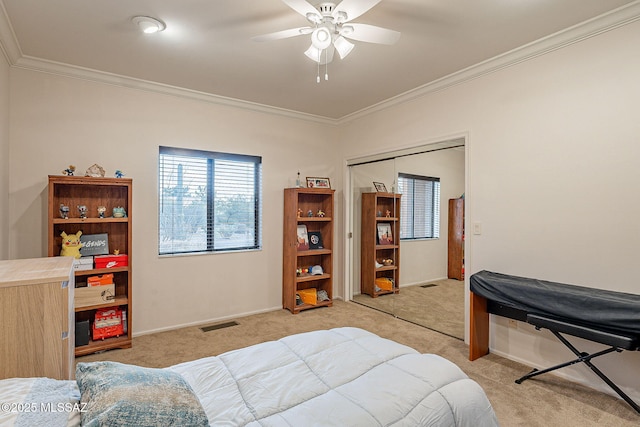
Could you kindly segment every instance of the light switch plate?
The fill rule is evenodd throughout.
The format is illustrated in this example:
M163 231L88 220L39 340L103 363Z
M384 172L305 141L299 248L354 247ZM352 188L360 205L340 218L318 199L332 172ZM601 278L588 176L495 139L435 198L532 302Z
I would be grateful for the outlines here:
M481 235L482 233L482 225L480 222L477 222L473 223L473 234L476 235Z

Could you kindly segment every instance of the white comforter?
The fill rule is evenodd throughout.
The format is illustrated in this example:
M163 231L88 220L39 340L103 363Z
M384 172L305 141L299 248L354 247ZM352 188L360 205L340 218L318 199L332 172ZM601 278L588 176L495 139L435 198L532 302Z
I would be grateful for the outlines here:
M456 365L437 355L419 353L413 349L357 328L339 328L289 336L285 338L174 366L169 368L181 374L189 383L199 398L212 425L289 426L459 426L479 427L498 425L494 412L485 394L479 385L464 374Z
M166 368L181 374L190 385L201 402L211 426L402 426L481 427L498 425L494 412L483 390L454 364L436 355L419 353L413 349L357 328L339 328L289 336L285 338ZM76 383L42 378L0 380L0 426L50 427L78 426L80 422L79 402L80 396Z

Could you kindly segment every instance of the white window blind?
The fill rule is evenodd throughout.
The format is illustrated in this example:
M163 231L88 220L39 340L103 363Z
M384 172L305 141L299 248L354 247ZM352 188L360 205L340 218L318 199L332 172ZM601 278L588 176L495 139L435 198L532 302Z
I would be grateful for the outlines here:
M400 173L398 177L398 191L402 194L401 202L400 239L414 239L439 238L440 218L440 179L438 178L413 175Z
M262 227L261 212L261 157L165 147L160 147L159 158L159 255L256 249L261 248L261 231Z

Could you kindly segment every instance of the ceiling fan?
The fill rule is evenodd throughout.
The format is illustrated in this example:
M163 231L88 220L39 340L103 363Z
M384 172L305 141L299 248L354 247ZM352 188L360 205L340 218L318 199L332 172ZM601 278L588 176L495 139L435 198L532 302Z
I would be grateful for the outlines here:
M400 32L376 26L351 22L378 4L382 0L343 0L337 3L331 2L321 2L315 6L305 0L281 0L294 10L302 15L309 21L310 25L276 32L254 37L252 39L259 42L269 41L304 35L311 35L311 46L304 52L306 56L320 64L327 64L333 60L334 52L337 51L341 59L345 58L355 46L348 39L365 42L392 45L400 38Z

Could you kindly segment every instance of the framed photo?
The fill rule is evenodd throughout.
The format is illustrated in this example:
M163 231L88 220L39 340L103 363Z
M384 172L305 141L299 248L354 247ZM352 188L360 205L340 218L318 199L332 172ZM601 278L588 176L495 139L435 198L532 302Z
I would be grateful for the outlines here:
M389 223L377 223L378 239L378 245L389 245L393 244L393 238L391 226Z
M323 245L321 232L317 231L310 231L308 232L309 244L309 249L323 249Z
M306 225L298 225L297 228L297 241L296 246L298 251L310 250L309 249L309 241L308 236L307 229Z
M377 192L388 192L384 183L377 182L373 182L375 188Z
M330 180L329 178L317 177L306 177L307 187L310 188L325 188L329 189L331 188L330 184Z

